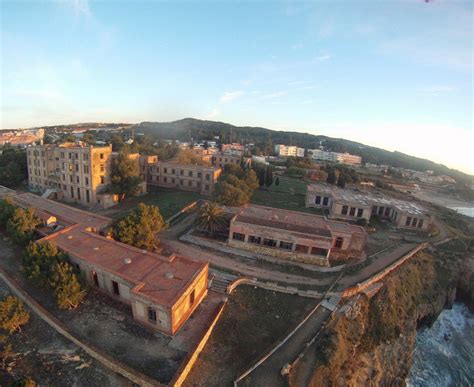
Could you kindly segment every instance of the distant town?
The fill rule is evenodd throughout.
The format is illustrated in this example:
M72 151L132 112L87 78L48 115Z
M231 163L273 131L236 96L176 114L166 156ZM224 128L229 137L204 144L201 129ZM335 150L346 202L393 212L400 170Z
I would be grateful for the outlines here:
M190 131L184 139L157 138L129 124L80 125L6 131L0 132L0 228L2 233L0 275L16 296L1 301L21 318L11 330L11 334L23 325L38 324L58 333L85 351L83 356L100 364L89 369L91 376L99 367L108 370L107 383L115 384L125 380L136 385L195 385L206 379L212 385L277 385L284 380L298 380L304 386L319 360L304 356L318 344L317 337L339 317L351 319L358 311L360 298L376 300L385 280L404 265L440 251L448 244L473 238L468 226L456 232L456 212L447 208L468 206L472 193L472 180L460 181L446 174L366 162L363 155L333 151L322 139L317 147L305 148L290 144L237 141L239 131L193 139ZM7 375L16 375L13 365ZM78 368L71 368L72 375L78 374Z

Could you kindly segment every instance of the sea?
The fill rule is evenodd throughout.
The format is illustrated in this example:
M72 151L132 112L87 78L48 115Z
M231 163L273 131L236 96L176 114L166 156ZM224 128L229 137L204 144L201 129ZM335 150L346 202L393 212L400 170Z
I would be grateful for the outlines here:
M418 331L413 363L407 383L409 387L438 387L464 386L469 387L474 386L474 316L464 304L456 302L450 310L444 310L432 326Z

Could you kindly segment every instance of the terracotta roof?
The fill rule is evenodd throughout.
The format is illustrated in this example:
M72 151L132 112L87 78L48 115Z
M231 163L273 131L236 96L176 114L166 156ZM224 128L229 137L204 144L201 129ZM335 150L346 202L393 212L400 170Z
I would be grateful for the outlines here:
M132 291L159 304L172 307L178 299L200 273L206 268L208 264L177 256L166 257L162 255L142 250L100 235L87 229L93 227L99 230L110 224L111 219L100 216L28 193L15 196L14 201L21 206L34 208L38 213L56 216L64 222L65 228L48 235L42 239L55 242L59 248L75 258L100 268L125 280L135 285Z

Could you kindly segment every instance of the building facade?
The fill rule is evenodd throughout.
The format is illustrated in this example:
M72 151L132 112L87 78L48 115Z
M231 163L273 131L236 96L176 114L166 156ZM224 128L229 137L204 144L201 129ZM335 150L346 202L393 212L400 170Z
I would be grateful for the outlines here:
M247 205L238 211L231 221L228 242L230 246L286 260L328 266L330 259L340 259L361 258L365 257L364 249L367 241L367 234L362 227L326 219L321 216L255 205Z
M423 207L416 203L392 198L386 196L375 192L361 192L349 189L342 189L324 184L312 184L307 186L306 201L306 207L311 207L325 209L329 212L330 216L334 218L353 220L365 219L368 223L373 216L389 220L394 223L397 227L402 228L424 231L428 230L432 222L432 217Z
M281 144L276 144L274 150L275 150L275 154L282 157L304 157L305 151L305 149L294 146L288 146Z
M354 155L347 153L341 153L319 150L321 149L311 149L311 155L312 159L317 160L341 163L351 165L360 165L362 161L361 156Z
M221 173L221 169L217 167L202 165L194 165L178 164L172 161L159 161L156 156L140 156L140 172L147 184L165 187L175 187L180 189L198 192L203 195L212 195L214 191L217 181Z
M116 202L103 192L110 183L110 178L112 154L112 146L94 146L79 142L77 143L65 143L58 145L53 144L29 146L27 150L28 176L30 187L41 192L49 190L54 191L57 198L87 206L96 206L105 207Z
M45 223L41 230L44 237L36 242L50 241L69 256L72 264L80 271L90 286L130 306L134 319L143 324L168 335L175 335L207 295L208 275L208 264L175 255L167 256L142 250L116 241L109 237L104 236L99 232L111 223L111 219L87 212L28 193L12 197L16 205L31 208L40 214ZM54 219L54 228L50 220Z

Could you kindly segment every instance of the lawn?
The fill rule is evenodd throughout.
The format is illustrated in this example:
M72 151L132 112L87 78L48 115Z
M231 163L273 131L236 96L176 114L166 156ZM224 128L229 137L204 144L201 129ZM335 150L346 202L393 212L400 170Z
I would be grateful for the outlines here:
M240 286L232 294L216 327L185 382L184 386L207 386L211 385L230 386L239 373L252 364L304 318L305 314L319 301L317 300L255 288L250 286Z
M266 206L311 213L318 214L323 214L320 210L312 208L305 208L305 202L306 188L308 184L306 181L299 179L280 176L278 186L274 184L267 189L257 189L254 194L251 200L252 204L264 205Z
M196 192L186 191L181 191L173 188L155 187L148 186L149 192L144 196L129 198L112 208L102 211L101 214L114 217L114 218L122 216L142 202L146 204L158 206L163 217L167 219L192 202L201 199L208 199L208 198Z

